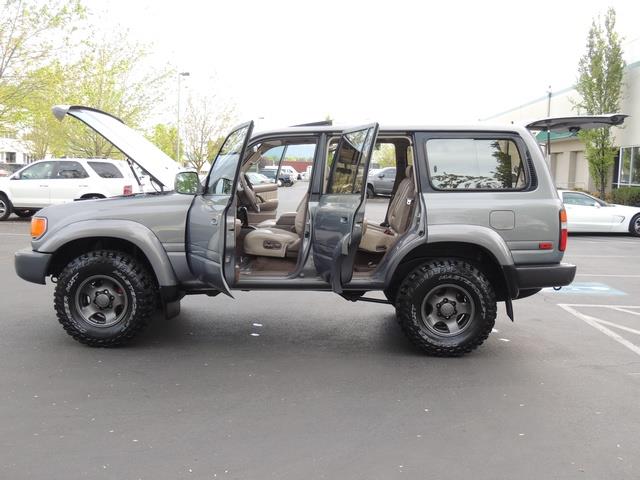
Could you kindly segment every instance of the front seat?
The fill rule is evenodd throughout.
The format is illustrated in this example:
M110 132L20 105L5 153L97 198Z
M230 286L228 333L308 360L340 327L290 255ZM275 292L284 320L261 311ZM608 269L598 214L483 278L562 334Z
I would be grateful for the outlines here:
M410 165L406 167L405 178L401 181L389 206L387 217L388 217L388 225L378 225L367 222L363 236L359 246L360 250L376 253L384 253L389 249L401 234L405 232L409 224L415 196L415 187L413 173L413 167Z
M304 231L304 224L307 208L307 201L308 197L306 194L300 203L296 212L293 225L289 226L283 225L281 229L274 225L273 227L263 227L257 228L249 232L244 238L244 253L251 255L283 258L289 254L297 254L300 247L302 235Z

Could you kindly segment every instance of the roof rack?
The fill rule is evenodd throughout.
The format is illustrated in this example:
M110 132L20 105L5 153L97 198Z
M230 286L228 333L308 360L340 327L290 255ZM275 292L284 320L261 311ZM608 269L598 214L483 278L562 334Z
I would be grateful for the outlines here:
M324 126L332 126L334 121L330 120L323 120L325 121L321 121L308 123L293 125L290 127L305 127Z

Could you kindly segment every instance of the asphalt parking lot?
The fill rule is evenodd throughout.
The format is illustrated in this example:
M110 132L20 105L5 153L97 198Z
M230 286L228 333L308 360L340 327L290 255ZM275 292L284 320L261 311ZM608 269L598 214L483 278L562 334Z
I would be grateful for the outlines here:
M478 351L459 359L430 358L419 354L399 332L391 306L347 302L332 294L296 292L239 292L235 298L187 297L178 318L167 321L158 319L133 346L114 349L92 349L74 342L57 323L52 306L52 285L40 286L18 280L13 271L13 251L28 245L28 222L14 218L0 224L0 262L2 326L0 341L0 478L231 479L386 479L390 478L557 479L637 479L640 475L640 269L640 239L623 236L571 236L566 260L577 263L579 273L572 288L546 292L515 303L516 323L509 322L502 306L494 333Z

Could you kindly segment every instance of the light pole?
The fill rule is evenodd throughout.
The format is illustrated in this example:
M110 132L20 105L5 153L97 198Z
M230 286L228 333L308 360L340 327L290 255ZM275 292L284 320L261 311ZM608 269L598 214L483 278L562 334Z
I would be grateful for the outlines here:
M178 84L177 107L177 131L176 152L177 156L176 161L181 164L181 155L180 122L180 109L181 87L181 77L186 77L190 76L190 72L178 72Z

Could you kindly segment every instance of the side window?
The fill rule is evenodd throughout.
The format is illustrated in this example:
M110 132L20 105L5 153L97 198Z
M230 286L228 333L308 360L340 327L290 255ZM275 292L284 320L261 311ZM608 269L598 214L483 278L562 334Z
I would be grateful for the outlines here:
M578 193L568 192L563 192L563 202L570 205L593 206L597 201L589 196Z
M80 179L89 177L87 173L80 163L73 161L62 161L57 163L57 170L55 176L52 178L59 179Z
M397 164L396 148L393 143L382 142L378 141L372 153L370 169L382 169L386 167L390 167Z
M122 172L113 164L105 162L95 162L89 161L88 163L91 168L102 178L123 178Z
M213 195L230 196L233 191L233 184L236 172L240 159L249 127L245 126L231 133L227 138L221 148L210 170L207 193Z
M343 136L344 140L338 144L338 148L333 155L332 168L327 188L327 193L342 194L350 194L361 193L364 183L364 171L366 167L362 153L367 143L369 130L365 129L349 133Z
M516 144L513 140L505 139L490 139L452 138L450 139L431 139L426 141L427 160L431 182L434 188L442 190L520 190L526 188L528 182L527 173Z
M20 179L25 180L37 180L48 179L52 178L54 167L54 162L43 162L31 166L24 170L20 174Z

